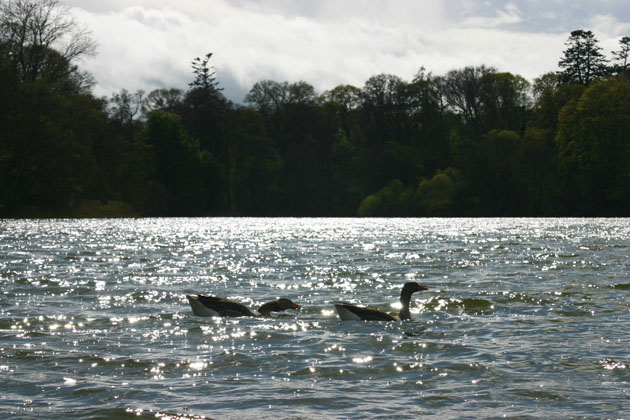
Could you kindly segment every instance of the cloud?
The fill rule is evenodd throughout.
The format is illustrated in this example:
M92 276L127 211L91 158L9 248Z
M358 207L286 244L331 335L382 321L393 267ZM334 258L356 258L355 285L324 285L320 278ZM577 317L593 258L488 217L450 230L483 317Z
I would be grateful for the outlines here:
M610 52L619 50L619 40L624 36L630 36L630 23L620 22L615 16L607 15L596 15L591 19L591 23L589 26L599 40L605 54L612 58Z
M86 24L99 44L97 57L84 63L87 70L93 73L98 83L98 91L105 94L125 88L132 90L151 86L158 87L173 85L181 85L184 80L182 76L192 58L193 41L194 33L200 30L199 24L181 13L166 9L162 10L147 10L137 6L124 9L119 12L100 14L77 12L79 19Z
M623 36L630 36L630 23L626 22L620 22L615 16L599 14L591 18L591 21L589 27L601 37L606 39L615 38L619 38Z
M475 16L467 18L464 20L463 24L470 27L482 27L486 28L499 27L519 23L523 21L521 17L521 12L518 7L513 3L508 3L503 10L498 10L494 16L484 17L486 16Z
M568 34L560 32L528 31L525 26L532 13L527 3L510 1L483 2L474 0L430 1L401 0L394 2L383 0L327 0L300 2L285 0L182 0L178 2L163 0L137 0L133 6L128 6L129 0L113 0L109 2L74 0L76 17L91 29L99 45L99 55L82 65L95 76L98 84L96 94L107 95L122 88L151 90L160 87L177 87L185 89L192 78L190 63L194 57L213 52L211 64L215 66L217 78L229 98L239 103L255 82L264 79L293 82L303 80L313 84L320 92L346 82L360 87L371 76L381 73L393 73L405 79L411 79L422 65L437 74L468 65L490 65L531 79L555 68ZM624 22L600 18L592 21L610 33L618 33ZM549 16L549 10L537 10Z
M307 1L283 0L227 0L228 3L238 8L261 13L270 12L288 17L303 17L318 21L325 21L342 22L353 19L359 19L375 23L388 23L392 24L407 23L426 26L439 24L448 17L445 1L389 0L329 0Z

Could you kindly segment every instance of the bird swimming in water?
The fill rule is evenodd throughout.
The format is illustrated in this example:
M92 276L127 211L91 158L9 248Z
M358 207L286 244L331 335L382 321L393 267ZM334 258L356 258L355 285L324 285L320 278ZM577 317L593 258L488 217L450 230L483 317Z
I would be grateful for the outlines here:
M374 308L362 306L358 306L350 303L335 301L332 302L336 309L339 316L342 320L386 321L410 320L410 311L409 307L412 294L419 291L428 290L428 288L416 282L406 282L402 289L400 299L402 306L398 316L389 314Z
M222 297L205 295L186 295L194 314L198 316L239 317L243 316L260 317L270 316L270 312L278 312L290 309L298 309L302 307L287 298L280 298L264 303L256 310L251 310L244 305L236 301Z

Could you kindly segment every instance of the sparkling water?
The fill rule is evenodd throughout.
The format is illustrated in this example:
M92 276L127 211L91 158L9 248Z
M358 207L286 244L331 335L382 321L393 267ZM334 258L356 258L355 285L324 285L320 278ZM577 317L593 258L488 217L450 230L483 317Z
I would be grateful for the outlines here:
M551 418L630 418L630 219L404 219L167 218L145 219L0 220L0 418L256 419ZM184 294L225 295L256 309L263 302L285 295L303 306L301 310L273 314L271 318L210 318L194 316ZM413 295L410 322L340 321L329 301L340 300L369 305L391 313L398 313L400 289L405 281L418 281L430 289Z

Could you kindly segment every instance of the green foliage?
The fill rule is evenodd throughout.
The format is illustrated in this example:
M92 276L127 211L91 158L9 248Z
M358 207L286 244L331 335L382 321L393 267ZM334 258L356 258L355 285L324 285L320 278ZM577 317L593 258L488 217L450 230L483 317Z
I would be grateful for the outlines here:
M630 36L625 36L620 39L619 45L620 44L618 51L613 51L613 55L616 62L613 67L615 73L622 73L627 72L630 67Z
M598 45L598 41L592 31L584 30L577 30L572 32L566 44L567 48L558 64L563 70L560 74L560 78L563 83L570 83L586 85L608 74L610 69L606 66L607 61L602 52L602 48Z
M446 102L452 110L460 114L467 128L472 135L477 135L485 131L484 122L484 106L483 99L489 95L484 95L484 79L492 78L496 73L495 68L490 68L483 66L478 67L466 67L460 70L451 70L443 77L439 79L440 92Z
M361 90L358 88L351 85L341 85L323 93L321 97L322 102L324 105L332 108L334 112L344 115L358 108L360 104L360 100Z
M463 177L466 181L467 185L466 197L471 215L491 214L500 216L514 214L518 214L519 208L518 204L515 167L520 146L520 137L517 132L506 130L492 130L482 136L476 141L468 143L460 158Z
M266 114L279 111L286 104L288 93L288 83L280 83L270 80L264 80L262 81L256 82L244 99L245 103L252 104L259 112Z
M134 217L138 216L135 209L129 203L117 201L111 201L103 202L96 200L81 200L74 208L69 211L70 217L85 218L111 218Z
M279 193L277 186L279 173L282 166L282 161L272 139L268 137L261 114L251 109L242 109L237 112L237 129L233 132L231 141L234 147L235 206L242 212L248 214L269 215L277 211L276 204Z
M416 200L419 204L423 215L430 216L443 216L452 215L455 210L455 202L458 191L458 179L461 175L459 170L452 168L447 168L446 170L437 172L431 179L425 179L419 184L416 192L417 196Z
M154 111L149 114L146 126L141 134L141 140L151 146L154 153L154 159L156 167L156 179L164 189L163 203L159 208L166 208L167 215L192 214L201 214L205 211L216 209L222 190L222 183L219 174L218 164L209 151L201 151L198 141L188 136L184 129L180 116L162 111Z
M389 182L389 184L376 193L370 195L363 199L359 207L358 212L358 216L386 216L390 217L405 216L409 216L413 214L412 210L413 189L409 188L405 188L400 180L396 179Z
M572 32L562 63L564 72L543 74L531 85L523 77L484 66L455 69L442 76L433 76L422 68L410 83L395 75L381 74L369 78L362 88L343 84L319 95L310 83L264 80L254 84L244 101L250 106L235 106L223 96L209 64L211 54L193 60L193 80L188 91L161 88L149 93L121 90L106 100L95 98L89 91L89 76L81 73L72 60L90 49L75 32L65 34L79 49L67 56L45 44L14 42L4 12L7 6L57 7L56 0L4 2L0 14L0 180L0 216L51 215L107 217L129 215L171 216L188 215L336 216L472 216L627 215L630 208L630 157L628 135L630 128L630 80L627 76L628 37L622 38L615 65L604 74L604 61L592 32ZM19 45L28 57L17 60L14 53Z
M448 105L462 116L468 135L473 136L478 136L493 129L521 131L527 118L527 111L530 105L529 95L530 85L523 77L509 73L498 73L495 68L481 67L467 67L463 69L450 71L442 78L438 79L441 93Z
M1 49L13 64L12 71L19 82L25 84L45 80L57 89L64 91L71 90L86 93L86 87L90 87L90 78L78 71L77 67L70 64L73 60L94 54L96 45L90 37L89 32L77 23L68 9L57 0L7 0L0 3L0 41L3 45Z
M0 191L4 212L20 214L22 208L33 208L40 207L54 209L71 206L78 196L91 191L95 173L93 146L100 138L103 121L101 117L102 103L89 96L81 94L58 95L50 84L41 80L15 86L14 95L9 99L11 107L7 112L0 136L0 170L3 180Z
M150 111L161 110L173 113L177 111L182 105L183 92L179 89L173 88L168 89L155 89L149 93L142 103L142 109L145 114L152 112Z
M443 171L438 171L431 179L424 179L415 187L411 185L406 186L398 179L389 182L387 186L363 199L358 210L358 216L440 216L453 215L455 211L455 203L458 190L458 180L460 176L460 171L453 168L448 168Z
M195 78L189 85L192 89L200 89L213 94L222 88L218 88L218 83L214 77L215 73L213 69L208 65L209 61L213 54L208 52L203 58L198 57L193 60L191 64Z
M424 174L425 170L423 163L424 160L421 151L417 147L406 145L393 141L387 141L384 146L384 164L391 168L388 175L392 178L399 178L405 182L409 183L414 181Z
M541 128L556 131L558 127L558 117L562 108L570 102L575 100L581 96L586 86L579 84L560 84L558 76L552 73L548 73L535 80L534 89L536 97L536 102L533 109L533 115L531 125Z
M561 169L566 178L569 194L576 204L576 209L579 214L624 214L630 203L630 145L628 134L630 127L630 81L624 77L593 83L578 100L572 101L563 108L559 117L559 128L557 136Z
M516 188L518 192L519 214L524 216L549 215L556 215L566 211L561 195L562 189L558 172L557 151L553 130L535 127L529 127L523 134L521 146L516 158L515 170L516 180Z

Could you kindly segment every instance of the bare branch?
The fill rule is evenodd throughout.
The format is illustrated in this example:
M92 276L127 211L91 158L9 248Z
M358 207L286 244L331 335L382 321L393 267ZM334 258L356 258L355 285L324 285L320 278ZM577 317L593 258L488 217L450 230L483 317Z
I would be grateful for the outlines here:
M63 61L69 63L82 57L94 55L96 51L96 44L92 39L88 30L77 23L67 7L63 5L57 0L6 0L0 6L0 41L8 47L21 72L21 77L24 82L35 80L41 76L46 70L46 62L53 49Z

